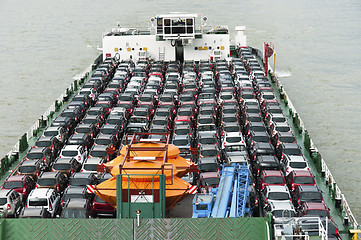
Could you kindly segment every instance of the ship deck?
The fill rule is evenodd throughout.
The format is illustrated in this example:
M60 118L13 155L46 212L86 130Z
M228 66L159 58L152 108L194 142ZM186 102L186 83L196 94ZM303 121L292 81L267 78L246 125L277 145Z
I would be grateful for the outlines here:
M349 230L353 228L353 226L344 224L347 217L345 214L345 209L342 209L342 205L338 204L339 199L335 200L338 196L337 196L334 184L330 184L324 175L325 174L322 170L324 169L322 165L317 158L313 148L309 146L305 146L305 142L307 145L307 132L303 125L301 124L299 114L295 120L296 113L293 108L289 99L284 97L281 98L280 91L283 88L279 84L276 79L273 79L273 84L274 92L282 106L295 135L296 135L298 144L302 147L304 155L307 159L312 171L316 178L317 184L323 192L323 196L329 208L333 220L337 225L343 239L349 239ZM51 124L51 122L66 106L70 102L72 97L76 94L76 90L70 92L68 100L63 102L61 106L51 115L44 126L40 126L30 134L36 133L27 140L28 147L23 150L25 151L19 152L18 160L14 161L9 160L9 169L3 172L0 182L2 184L5 179L10 175L15 173L18 165L24 157L28 149L35 144L36 139L41 136L44 129ZM167 218L191 218L192 212L192 205L193 195L190 195L175 206L172 210L167 213ZM84 83L91 74L92 73L84 75L80 83Z

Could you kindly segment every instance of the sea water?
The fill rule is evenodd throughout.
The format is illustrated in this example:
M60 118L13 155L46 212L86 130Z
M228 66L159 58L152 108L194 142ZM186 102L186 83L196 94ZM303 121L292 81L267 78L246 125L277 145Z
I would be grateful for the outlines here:
M74 80L73 76L77 75L90 65L98 54L97 47L101 47L101 34L119 22L124 26L146 27L151 17L159 13L180 12L196 13L206 15L212 25L228 25L234 36L234 26L243 25L247 27L246 34L249 45L262 49L263 42L273 42L276 52L276 72L299 113L315 144L326 161L338 184L347 199L356 218L361 222L361 209L360 205L361 159L360 143L361 135L361 46L361 0L311 1L302 0L298 1L277 0L273 1L228 1L224 0L166 1L143 0L123 1L90 1L80 0L48 1L42 0L24 1L0 0L0 68L1 72L0 83L0 157L4 156L15 144L18 140Z

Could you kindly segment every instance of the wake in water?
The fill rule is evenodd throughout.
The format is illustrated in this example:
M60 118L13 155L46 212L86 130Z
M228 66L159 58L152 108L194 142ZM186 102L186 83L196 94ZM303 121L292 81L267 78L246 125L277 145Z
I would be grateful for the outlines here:
M276 71L275 73L278 78L283 78L292 76L292 73L289 71Z

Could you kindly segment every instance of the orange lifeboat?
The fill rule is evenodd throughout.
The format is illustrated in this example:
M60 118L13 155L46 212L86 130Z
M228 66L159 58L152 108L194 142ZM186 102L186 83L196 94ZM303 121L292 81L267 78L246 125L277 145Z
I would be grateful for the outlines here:
M116 176L122 173L122 188L135 192L150 192L154 189L160 189L160 184L159 179L156 175L165 174L165 180L166 207L169 208L188 195L189 183L180 178L189 171L192 164L185 159L179 156L179 150L175 145L156 142L140 142L127 145L122 148L119 156L105 165L107 170L112 174L112 178L96 186L95 191L97 195L105 201L116 207Z

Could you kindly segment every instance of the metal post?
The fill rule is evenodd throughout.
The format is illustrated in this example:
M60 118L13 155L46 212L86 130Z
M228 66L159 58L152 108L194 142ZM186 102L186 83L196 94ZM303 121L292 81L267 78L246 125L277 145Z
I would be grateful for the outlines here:
M274 78L275 74L275 57L276 55L274 50L273 55L273 74L272 74Z

